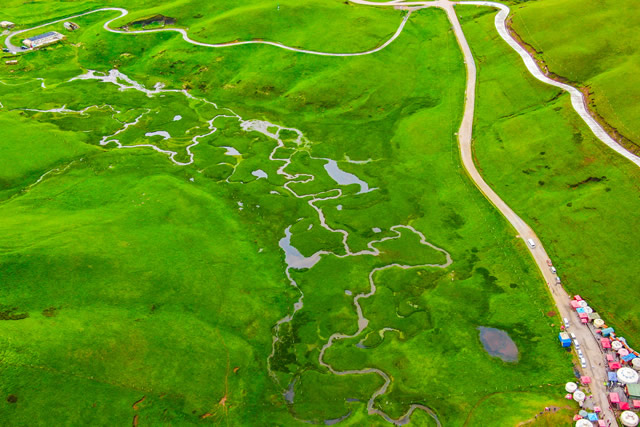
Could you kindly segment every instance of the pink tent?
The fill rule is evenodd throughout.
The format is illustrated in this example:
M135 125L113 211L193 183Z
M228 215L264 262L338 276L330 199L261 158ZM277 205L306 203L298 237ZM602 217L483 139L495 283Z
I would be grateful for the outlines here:
M618 393L609 393L609 401L612 403L620 403L620 396L618 396Z
M609 354L608 353L606 357L608 362L612 362L614 359L613 355Z
M575 295L574 298L576 301L582 301L582 297L581 299L580 295Z
M598 406L594 406L594 412L598 413L601 412L601 408Z
M571 307L575 310L575 309L580 308L580 305L578 301L571 301L571 304L570 302Z
M624 356L628 355L629 353L629 351L627 349L623 348L619 350L618 353L621 357Z
M591 378L588 376L582 376L581 379L582 384L587 384L591 383Z
M636 408L640 408L640 400L633 400L633 407Z
M611 348L611 341L607 338L602 338L601 340L601 344L603 348Z
M605 421L603 420L598 420L598 426L601 427L606 427L607 425Z
M611 362L613 363L609 363L609 366L610 370L615 370L620 369L621 366L620 363L616 362Z
M584 318L584 317L580 319L581 321L581 323L586 324L589 322L588 318Z
M623 402L619 404L619 408L622 410L628 410L630 409L630 405L626 402Z
M579 420L583 418L579 415L575 415L573 418L574 421L578 421Z
M572 400L572 394L568 393L565 395L565 399Z
M588 320L588 313L578 313L578 315L581 319L583 318L587 318Z

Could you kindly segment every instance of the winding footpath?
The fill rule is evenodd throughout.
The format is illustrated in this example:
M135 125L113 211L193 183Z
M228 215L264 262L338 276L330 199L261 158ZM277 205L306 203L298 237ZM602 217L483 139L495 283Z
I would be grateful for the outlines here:
M292 47L276 42L257 40L222 43L205 43L192 40L184 29L170 28L136 31L115 30L109 27L110 23L127 15L128 10L120 8L103 8L68 17L27 29L13 32L5 39L5 45L14 53L20 51L10 40L14 37L25 32L93 13L115 10L121 14L103 24L106 31L122 34L138 34L167 31L179 32L186 42L203 47L219 48L250 44L260 44L269 45L299 53L323 56L346 57L373 54L387 47L401 34L414 9L433 7L440 8L447 14L464 58L467 70L464 112L458 135L462 163L474 183L511 224L526 244L527 239L532 239L536 245L534 249L526 245L548 285L561 316L574 320L569 304L569 296L561 286L555 284L555 275L551 273L547 265L548 256L540 240L529 226L504 202L483 179L473 162L472 147L472 131L474 115L476 84L476 64L454 9L454 5L473 5L500 9L495 19L495 26L500 35L521 57L530 73L540 81L559 88L569 93L573 107L598 139L615 151L640 167L640 158L627 151L612 138L606 132L589 113L582 93L574 87L551 79L543 74L532 57L510 35L505 22L511 9L501 3L485 1L450 2L441 0L433 1L402 1L376 2L364 0L348 0L353 3L375 7L402 7L408 10L395 33L384 43L368 51L351 53L334 53L309 50ZM584 372L593 378L591 386L596 403L603 409L602 417L612 425L618 424L607 402L604 381L605 369L594 369L601 361L599 345L587 328L577 324L572 330L581 340L588 365ZM377 414L395 424L405 424L415 409L421 409L438 419L430 409L421 405L412 405L407 413L400 419L394 420L374 407L374 400L386 391L391 379L384 373L375 368L353 371L336 371L323 360L324 353L335 340L354 337L337 333L332 336L322 349L318 362L337 375L376 373L385 379L384 385L374 393L367 405L369 412ZM314 195L298 195L285 185L297 198L310 197L309 204L317 211L322 226L334 232L343 232L345 246L348 235L346 231L329 229L326 224L322 210L314 205L317 201L340 197L340 189L331 196L326 192ZM356 296L354 300L359 319L357 336L368 324L358 303L358 299L370 297L376 291L373 279L376 269L371 272L369 277L371 288L370 292ZM303 294L294 306L294 312L281 320L276 327L291 320L296 311L302 308ZM246 130L260 130L260 122L245 122L240 119ZM314 179L307 174L302 181L293 181L301 176L290 176L289 184ZM418 267L393 264L382 268L413 268ZM362 253L351 253L346 246L347 254L341 256L354 256ZM375 253L375 248L371 245L367 253ZM274 347L278 339L277 332L274 338ZM286 175L284 169L288 162L279 171ZM166 152L176 164L171 152ZM287 275L296 287L287 269ZM444 268L444 264L431 266ZM272 160L283 160L272 156ZM210 129L214 131L212 120ZM190 153L190 163L194 159ZM451 260L447 257L447 266Z

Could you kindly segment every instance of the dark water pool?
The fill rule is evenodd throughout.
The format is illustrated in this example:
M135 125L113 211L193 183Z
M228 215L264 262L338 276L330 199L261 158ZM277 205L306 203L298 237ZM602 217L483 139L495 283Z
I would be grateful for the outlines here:
M480 332L480 339L485 349L491 356L498 357L506 362L518 362L518 350L516 345L509 336L507 332L495 328L485 327L479 327L477 328Z

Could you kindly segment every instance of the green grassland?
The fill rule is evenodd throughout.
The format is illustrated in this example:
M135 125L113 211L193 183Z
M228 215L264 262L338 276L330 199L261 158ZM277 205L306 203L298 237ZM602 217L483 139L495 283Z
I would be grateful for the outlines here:
M0 122L13 136L0 143L0 158L5 159L0 176L0 262L3 314L0 324L0 418L12 425L90 424L121 425L137 419L140 425L226 424L231 425L292 425L336 419L351 412L344 425L383 425L383 418L366 414L366 401L383 383L377 374L334 376L318 363L319 351L333 332L354 333L358 324L352 295L368 291L370 270L398 261L412 265L443 262L442 254L420 245L415 235L403 230L398 239L376 244L381 256L325 257L311 269L290 271L304 294L304 307L280 329L274 355L270 358L275 323L289 313L298 296L285 275L284 256L277 243L291 224L293 244L307 256L322 248L343 256L341 237L320 227L316 211L282 187L281 162L267 160L276 142L260 133L244 131L236 118L216 119L217 131L194 148L194 164L179 167L151 148L119 149L98 142L149 109L145 121L121 134L122 143L144 143L143 131L170 130L173 136L203 130L208 119L229 107L240 116L300 129L309 143L296 148L289 138L277 156L292 156L286 173L314 174L315 181L290 185L300 195L342 189L344 197L317 201L331 227L348 231L351 251L364 250L372 240L393 236L392 225L407 224L422 232L428 241L450 253L454 263L447 268L388 269L374 274L377 294L360 302L370 324L358 338L337 341L325 354L325 361L338 369L380 368L394 380L375 405L396 418L414 402L430 406L445 425L484 425L485 400L496 393L526 392L522 398L495 401L511 411L491 414L497 424L530 418L556 400L569 373L571 356L558 348L554 333L558 318L545 315L554 307L526 249L499 214L474 187L461 168L455 133L461 117L464 88L464 64L444 12L425 9L413 15L400 39L376 55L351 58L319 58L265 46L207 49L188 45L176 34L123 35L107 33L101 28L109 13L78 18L81 28L62 43L21 57L19 66L0 69ZM106 72L114 67L150 89L158 82L217 103L217 107L177 94L150 97L106 83L68 80L91 69ZM520 349L519 363L506 363L484 352L476 327L491 326L507 331ZM327 176L319 157L331 158L378 190L358 195L356 186L340 187ZM320 24L294 33L303 44L338 38ZM93 4L47 2L43 5L59 13L93 8ZM166 5L179 21L199 9L196 2ZM7 10L33 22L44 19L32 6L19 7L16 1ZM23 111L62 107L76 110L98 105L84 115ZM189 138L177 137L167 141L151 140L183 153ZM362 14L387 14L393 32L401 17L397 11L372 12L366 7ZM417 410L412 419L417 425L434 425L429 415ZM282 395L294 380L295 399L289 404ZM372 32L367 42L378 43L388 31ZM239 26L232 39L254 37ZM257 180L250 172L262 168L269 178ZM224 146L235 147L242 156L226 156ZM362 164L347 163L346 157L373 161ZM141 17L152 12L126 5ZM32 81L43 77L46 89ZM397 329L380 336L381 328Z
M568 290L582 295L620 332L636 343L640 340L639 313L631 295L639 293L637 279L640 271L634 255L640 249L636 219L640 204L640 170L596 139L572 108L568 97L555 88L544 85L530 75L517 55L496 35L493 25L493 14L474 7L457 7L463 19L463 27L478 63L479 74L477 112L474 133L474 153L487 181L536 231L541 238Z
M590 97L596 110L606 121L637 146L640 144L640 107L637 100L640 95L640 56L637 49L640 39L637 29L640 24L640 14L636 2L629 0L615 1L607 0L596 2L581 0L546 0L538 2L528 2L518 8L514 8L513 27L517 33L539 53L539 57L548 65L549 70L571 81L588 87L591 93Z

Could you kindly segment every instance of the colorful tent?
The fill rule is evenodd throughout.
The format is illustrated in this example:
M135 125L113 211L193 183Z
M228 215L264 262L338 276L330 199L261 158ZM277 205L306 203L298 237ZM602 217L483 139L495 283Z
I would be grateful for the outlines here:
M622 360L626 362L632 361L634 359L638 357L635 354L631 353L622 357Z
M586 324L588 324L589 320L589 319L585 317L581 317L580 319L581 323Z
M582 299L580 295L575 295L574 298L575 301L582 301Z
M608 372L608 380L612 382L616 382L618 381L616 372Z
M626 411L621 414L620 419L622 424L627 427L634 427L638 425L639 421L638 415L633 412L629 411Z
M603 348L611 348L611 342L610 340L606 338L602 338L601 340L601 344Z
M614 360L614 356L610 354L606 354L608 355L606 357L608 362L612 362Z
M611 344L613 349L617 351L623 348L623 346L622 342L615 340L613 340Z
M629 355L629 351L627 349L623 348L621 348L618 352L619 356L623 357Z
M591 383L591 378L588 376L582 376L581 379L581 383L583 384L587 384Z
M602 330L602 335L606 337L610 335L615 332L613 328L606 328Z
M571 307L575 310L575 309L580 308L580 305L578 301L571 301L571 304L570 302Z
M588 415L588 419L591 421L597 421L598 419L598 415L594 413L589 413Z
M632 403L634 408L640 408L640 400L633 400Z
M588 303L586 301L582 300L583 301L579 301L580 308L581 307L587 307L588 305Z
M601 408L598 406L594 406L594 412L598 413L601 412Z
M619 408L622 410L628 410L630 409L630 405L626 402L622 402L619 404Z
M613 362L609 363L609 368L612 370L617 370L621 368L621 366L619 362Z
M598 427L607 427L607 425L605 421L603 420L598 420Z
M567 393L565 396L565 399L570 400L572 399L572 395L571 393Z
M580 312L579 314L578 312L578 316L581 318L587 318L588 320L588 314L584 312Z
M586 312L585 309L586 308L580 307L576 309L576 312L579 313L584 313Z
M620 399L618 393L614 392L610 392L612 393L609 393L609 399L611 403L619 403L620 401Z

